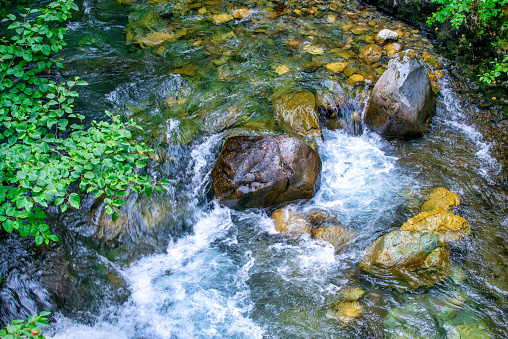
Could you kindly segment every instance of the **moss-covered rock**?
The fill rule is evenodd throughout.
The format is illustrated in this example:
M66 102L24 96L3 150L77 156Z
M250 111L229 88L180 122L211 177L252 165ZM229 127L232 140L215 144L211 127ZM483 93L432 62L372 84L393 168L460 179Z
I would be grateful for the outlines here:
M314 230L313 234L316 239L322 240L329 243L334 247L336 251L340 251L352 241L356 236L355 232L346 228L342 226L336 225L331 226L323 226L319 227Z
M471 233L471 229L468 223L464 218L455 215L439 207L429 211L422 212L416 216L407 220L400 229L409 231L414 230L426 230L431 232L437 236L439 240L443 242L452 241L457 241L470 234Z
M294 94L288 94L275 98L272 102L276 116L282 124L284 126L291 131L306 136L321 136L321 129L318 116L315 107L315 98L313 94L309 92L301 92Z
M461 201L459 196L443 187L438 187L429 194L426 201L422 206L421 211L428 211L432 210L436 208L440 208L446 211L448 211L454 207L458 206Z
M390 232L373 243L367 248L365 256L360 264L360 268L374 276L389 281L393 282L395 287L402 289L409 288L415 289L421 286L431 286L449 277L451 269L449 259L449 250L444 244L440 243L435 235L427 231L409 231L402 230Z
M305 234L311 237L312 233L312 225L307 219L305 215L298 213L289 207L278 209L272 213L271 218L274 223L276 231L289 236L297 238Z

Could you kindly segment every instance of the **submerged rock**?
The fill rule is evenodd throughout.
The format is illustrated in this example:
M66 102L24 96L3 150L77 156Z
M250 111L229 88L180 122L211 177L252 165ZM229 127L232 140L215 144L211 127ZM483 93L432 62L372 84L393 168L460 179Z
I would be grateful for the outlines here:
M363 307L359 302L355 301L341 301L334 306L336 320L345 325L349 324L352 321L362 316Z
M232 16L237 19L242 19L246 17L250 14L250 10L246 8L239 8L241 9L237 9L232 12Z
M388 40L398 40L399 36L400 35L396 32L388 29L383 29L377 33L374 37L374 40L378 43L384 43Z
M348 62L334 62L336 63L331 63L326 65L326 68L329 72L334 73L339 73L343 71L348 64Z
M427 128L431 117L434 111L434 94L431 88L431 83L426 69L414 51L409 50L398 54L388 63L388 68L379 79L374 88L365 113L364 120L374 131L386 137L410 137L422 134Z
M389 43L391 44L387 44L384 48L384 50L388 57L393 57L393 56L401 51L402 51L402 45L398 43Z
M276 117L291 131L306 136L317 136L321 135L321 129L318 116L315 107L315 98L313 94L309 92L301 92L294 94L287 94L273 99L272 103Z
M444 244L440 243L435 235L427 231L409 231L402 230L390 232L373 243L367 248L366 253L360 265L361 269L379 278L395 282L395 287L404 289L409 287L415 289L421 286L431 286L447 278L450 274L450 266L448 249Z
M365 293L365 290L360 287L355 287L353 288L345 288L340 290L337 296L342 300L349 301L356 301L362 297Z
M226 23L235 19L234 18L231 14L227 14L223 13L225 14L217 14L213 15L211 19L212 19L213 23L217 25L222 25L220 24Z
M350 243L356 236L355 232L346 228L342 226L336 225L331 226L322 226L315 229L313 233L314 237L329 243L335 248L336 252L341 250Z
M215 195L224 205L233 208L267 207L272 205L295 200L312 198L319 188L321 167L321 161L317 152L307 145L295 138L281 136L277 137L257 137L239 136L227 139L217 160L212 170L211 177L214 185Z
M290 71L290 69L285 65L282 65L278 66L275 70L275 71L278 75L282 75Z
M439 207L429 211L422 212L414 217L409 219L402 225L401 230L426 230L431 232L437 236L440 241L444 242L453 241L457 241L471 233L471 229L466 219L455 215Z
M372 64L378 61L382 56L383 52L380 46L379 46L375 44L370 44L363 49L360 55L360 58L364 60L368 64Z
M421 209L423 211L429 211L439 207L444 210L449 211L450 209L459 205L461 201L459 196L443 187L437 187L432 193L428 195L427 200L423 205Z
M312 224L307 220L305 215L297 213L290 208L282 208L274 211L271 217L274 223L276 231L280 233L286 234L293 237L299 237L304 234L312 235Z

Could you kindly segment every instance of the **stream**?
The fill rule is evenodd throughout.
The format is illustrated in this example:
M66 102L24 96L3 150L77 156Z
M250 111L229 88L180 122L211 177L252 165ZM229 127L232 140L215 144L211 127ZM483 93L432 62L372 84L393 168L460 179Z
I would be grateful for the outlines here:
M106 119L105 110L133 119L145 129L133 136L154 149L145 174L171 180L170 190L149 196L130 194L118 220L113 222L91 196L81 194L82 208L61 214L49 207L48 223L61 242L38 246L14 234L0 238L0 325L45 310L53 312L52 325L43 332L51 338L508 338L508 203L501 162L492 154L493 143L476 117L483 113L467 90L467 82L458 75L453 61L439 55L428 34L355 1L284 1L154 0L150 1L78 0L80 10L68 24L67 45L60 54L65 67L53 77L61 81L78 76L90 84L80 88L75 110L90 119ZM331 245L307 237L297 241L276 232L271 216L274 208L237 211L221 206L213 196L210 173L225 139L238 135L284 135L288 133L274 120L271 100L281 94L310 91L319 99L334 94L344 98L346 114L339 127L322 118L322 136L315 143L322 161L321 188L311 200L291 204L304 211L319 207L332 213L343 226L355 232L355 241L338 254ZM427 193L440 185L459 195L462 203L452 212L468 220L473 233L460 241L449 243L455 272L466 277L459 283L450 278L428 289L402 292L358 269L367 247L382 235L399 228L409 218L417 215ZM425 135L413 140L386 140L353 117L356 112L362 114L374 83L384 71L390 58L385 54L373 63L360 57L365 46L376 43L371 39L382 27L402 31L401 45L429 55L428 69L435 74L436 112ZM344 324L329 315L341 289L362 287L362 317ZM331 73L325 65L339 61L349 62L344 72ZM230 17L218 16L240 9L250 9ZM360 82L351 81L352 74L363 76Z

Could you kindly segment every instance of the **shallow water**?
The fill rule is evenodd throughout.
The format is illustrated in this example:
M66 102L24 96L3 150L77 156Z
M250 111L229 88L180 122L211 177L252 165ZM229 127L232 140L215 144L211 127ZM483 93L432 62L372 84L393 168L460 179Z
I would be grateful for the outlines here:
M271 99L281 94L303 90L344 95L346 112L362 111L371 87L367 83L349 86L345 74L331 75L324 65L345 59L344 52L355 52L349 56L355 73L368 75L385 66L389 58L384 55L374 67L356 57L376 28L394 27L408 33L403 46L434 54L433 45L411 27L353 3L317 2L313 5L293 1L274 18L275 3L233 3L233 9L248 6L254 10L249 17L219 25L209 22L210 15L230 11L227 3L207 1L208 14L198 15L199 6L183 11L197 2L142 3L124 7L112 1L85 0L75 20L69 24L69 45L62 53L66 67L58 77L69 78L78 75L90 84L81 91L77 109L91 119L101 119L107 109L137 120L146 130L135 137L156 149L147 173L172 180L171 190L160 195L131 197L121 217L123 231L108 231L106 219L90 197L82 197L84 208L78 212L50 215L50 223L62 242L35 249L29 241L3 240L0 251L3 262L13 255L23 266L10 261L0 272L5 281L0 290L2 322L46 309L55 312L55 324L47 331L52 338L112 338L156 338L349 338L394 337L457 338L457 327L480 338L473 328L485 328L484 334L499 338L508 336L505 319L508 293L508 244L505 239L508 225L506 193L498 178L502 167L491 154L491 145L476 126L477 109L456 93L461 80L451 76L452 62L442 59L444 67L436 113L426 134L414 141L385 140L345 116L345 130L323 130L323 138L316 143L323 163L321 188L313 199L293 205L299 209L325 208L335 215L340 224L356 232L355 242L337 255L329 244L308 238L293 240L278 235L270 218L272 208L235 211L218 205L210 196L210 172L224 139L233 135L276 135L285 133L272 116ZM465 271L466 281L458 286L449 279L429 289L402 293L357 269L366 247L380 236L400 227L404 221L418 213L426 190L442 185L461 196L462 203L454 212L470 221L472 235L451 246L452 263ZM362 297L363 317L346 325L328 316L340 290L360 286L368 292ZM142 37L156 31L175 32L188 28L180 38L145 49L126 41L131 31ZM314 7L323 12L322 18L311 15L300 16L293 10ZM356 35L342 26L352 23L366 32ZM279 75L276 71L282 64L292 71ZM344 12L362 13L359 19L350 19ZM323 54L312 54L307 46L323 49ZM442 316L443 310L451 310L447 319ZM334 12L332 4L343 6Z

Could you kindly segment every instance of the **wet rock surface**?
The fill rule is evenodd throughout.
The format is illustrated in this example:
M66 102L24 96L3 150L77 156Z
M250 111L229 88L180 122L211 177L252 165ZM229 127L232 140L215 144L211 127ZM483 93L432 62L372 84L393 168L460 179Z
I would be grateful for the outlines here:
M232 137L226 141L211 173L216 197L225 205L233 208L266 207L285 202L301 199L310 199L318 189L320 181L321 162L318 153L304 143L294 138L286 137Z
M272 102L275 115L287 129L305 136L319 136L321 133L321 129L318 116L315 107L315 98L313 94L309 92L302 92L294 94L289 94L276 98Z
M367 248L366 253L360 265L361 269L379 278L394 282L396 287L401 288L408 287L414 289L423 286L431 286L447 278L450 274L449 249L439 241L436 236L430 232L426 231L405 231L401 230L391 232L385 235L373 243Z
M429 76L422 62L413 51L406 51L398 54L389 62L388 67L375 86L364 116L364 122L376 132L386 137L412 137L424 133L428 126L431 117L434 112L434 97Z
M471 233L471 229L466 219L451 213L441 208L436 208L432 210L423 212L412 218L408 219L408 221L402 225L401 230L426 230L430 231L438 237L439 241L445 242L452 241L457 241L470 234Z

